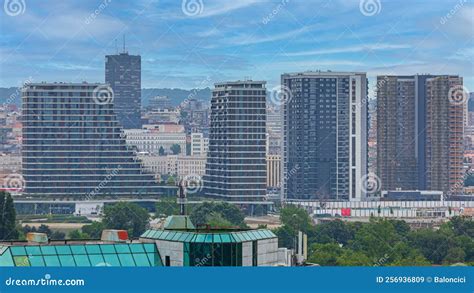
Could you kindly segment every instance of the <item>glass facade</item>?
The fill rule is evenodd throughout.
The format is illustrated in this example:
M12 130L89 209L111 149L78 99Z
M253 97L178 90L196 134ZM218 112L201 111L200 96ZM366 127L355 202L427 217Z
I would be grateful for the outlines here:
M5 266L58 267L81 267L104 266L133 267L139 267L162 266L161 258L155 244L141 243L125 243L123 244L115 244L57 245L38 245L16 246L0 246L0 267Z
M138 129L142 128L141 113L141 56L137 55L130 55L126 52L115 55L106 55L105 74L105 82L110 85L114 92L114 105L118 120L124 129Z
M107 86L99 84L38 83L28 85L23 91L23 132L22 167L25 180L25 194L36 196L71 196L78 195L89 197L100 195L158 195L161 191L153 176L142 169L141 163L136 157L133 150L127 146L115 114L113 102L97 100L96 92Z
M275 234L268 230L262 229L257 230L232 232L225 232L205 233L165 230L148 230L140 237L156 240L163 240L183 243L183 266L242 266L242 244L245 242L252 242L252 265L257 266L257 260L258 248L257 240L276 238Z
M282 86L291 92L290 97L287 102L283 103L283 123L284 135L283 158L283 174L287 174L283 183L284 197L290 199L351 200L361 199L361 179L367 172L367 85L365 73L305 72L300 73L282 75Z
M212 233L200 232L191 232L167 230L155 230L152 229L147 231L139 237L157 240L163 240L181 242L210 243L232 243L243 242L266 239L274 238L278 237L274 233L269 230L263 229L245 231L231 232L216 232Z
M206 172L204 179L204 190L207 196L214 197L223 197L230 200L249 201L263 200L266 195L266 93L265 82L257 81L239 81L220 83L216 84L212 94L211 105L211 116L209 140L209 147L207 155Z

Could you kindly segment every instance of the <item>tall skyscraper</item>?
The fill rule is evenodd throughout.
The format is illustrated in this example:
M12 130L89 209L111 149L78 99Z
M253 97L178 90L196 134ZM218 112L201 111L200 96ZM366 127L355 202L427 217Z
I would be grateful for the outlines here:
M465 117L465 99L456 95L463 95L462 78L455 76L416 75L412 76L377 76L377 174L380 178L383 190L439 190L447 194L454 194L459 193L463 174L463 126Z
M114 92L114 101L115 111L120 122L124 129L138 129L142 127L141 114L141 55L130 55L126 52L115 55L106 55L105 72L105 82L110 85Z
M262 200L266 195L266 155L265 151L266 115L266 92L265 81L243 81L216 83L212 93L211 106L211 116L208 154L206 168L206 174L204 178L204 187L206 196L222 198L227 200L248 202Z
M282 92L286 97L283 101L283 173L282 177L283 189L283 197L289 199L350 200L361 200L365 195L365 187L367 172L367 81L365 73L347 72L318 72L285 73L281 76Z
M33 196L83 196L87 198L105 195L117 196L158 195L160 190L152 175L143 171L140 162L126 144L121 127L116 118L110 89L107 85L82 83L36 83L27 85L22 93L23 105L23 126L22 167L25 180L25 194Z
M417 106L416 87L417 89L419 78L412 76L379 76L377 80L377 174L381 180L383 189L394 190L398 188L406 190L415 190L419 188L418 177L418 162L423 159L417 156L417 150L418 134L424 135L423 128L417 129L418 116L416 110ZM424 112L427 110L419 108L419 112Z

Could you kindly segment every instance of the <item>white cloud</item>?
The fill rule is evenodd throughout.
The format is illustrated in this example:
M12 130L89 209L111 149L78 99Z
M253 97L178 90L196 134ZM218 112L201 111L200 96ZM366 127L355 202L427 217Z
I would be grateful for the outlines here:
M263 43L268 42L278 41L290 38L292 38L310 31L314 29L315 26L305 26L298 29L277 34L264 36L259 36L253 35L249 36L247 35L243 35L236 37L230 38L225 41L235 45L246 45Z
M383 43L379 44L372 44L356 46L342 47L337 48L323 49L308 51L292 52L288 53L284 53L281 55L292 56L304 56L321 55L330 54L345 53L362 52L380 50L384 50L407 49L412 47L407 44L390 44Z
M208 2L203 2L204 7L202 13L194 17L201 18L225 14L232 11L240 9L257 4L257 3L261 3L261 0L240 0L236 1L218 1L212 4L208 4Z

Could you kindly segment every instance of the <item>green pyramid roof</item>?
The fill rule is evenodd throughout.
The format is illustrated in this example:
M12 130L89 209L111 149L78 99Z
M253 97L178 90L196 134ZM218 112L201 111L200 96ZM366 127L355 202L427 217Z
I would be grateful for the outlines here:
M166 218L164 225L164 229L167 230L192 229L195 229L195 227L188 216L180 216L174 215Z

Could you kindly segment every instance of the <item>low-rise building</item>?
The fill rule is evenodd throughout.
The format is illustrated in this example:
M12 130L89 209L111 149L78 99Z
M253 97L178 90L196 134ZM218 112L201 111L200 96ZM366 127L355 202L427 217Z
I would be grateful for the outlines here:
M47 238L46 234L38 233L29 233L27 237L28 241L16 241L0 242L0 267L16 267L20 266L33 267L92 267L96 266L133 267L178 266L282 266L291 265L291 259L284 257L285 248L278 248L278 237L268 229L248 230L229 228L196 228L186 216L171 216L166 220L164 229L156 230L148 230L140 236L139 240L129 240L127 231L121 230L103 230L101 239L96 241L72 240L52 241Z
M189 175L202 176L205 174L206 156L194 156L174 155L162 156L146 154L139 155L139 159L140 158L145 168L146 169L154 173L156 178L159 178L164 175L171 175L176 176L181 179Z
M186 153L186 135L184 132L166 131L161 131L159 127L154 129L128 129L123 131L126 137L127 144L134 146L141 152L147 152L153 154L159 154L161 147L165 154L173 154L172 149L171 149L173 145L179 145L181 152L179 153Z

